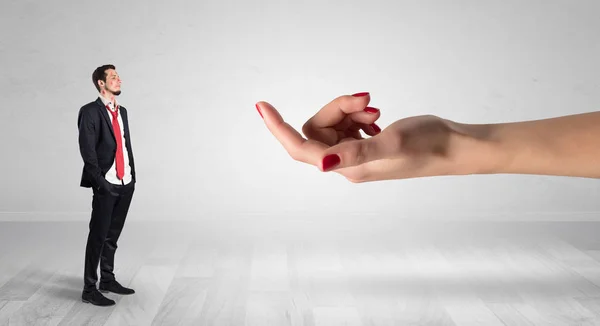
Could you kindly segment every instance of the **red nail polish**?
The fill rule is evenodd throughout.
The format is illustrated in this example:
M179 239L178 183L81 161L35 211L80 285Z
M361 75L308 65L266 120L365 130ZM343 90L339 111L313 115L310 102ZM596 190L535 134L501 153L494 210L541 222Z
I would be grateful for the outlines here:
M322 161L323 171L327 171L332 168L338 165L341 161L340 157L336 154L332 154L325 156Z
M367 107L363 110L366 112L371 113L375 113L379 112L379 110L375 108L371 107Z
M361 97L369 95L369 92L360 92L362 93L357 93L352 95L352 96L357 97Z
M264 118L258 105L257 103L256 105L255 105L257 110L261 117L261 118L265 119Z
M377 133L381 132L381 131L380 127L375 124L371 124L371 126L375 131Z

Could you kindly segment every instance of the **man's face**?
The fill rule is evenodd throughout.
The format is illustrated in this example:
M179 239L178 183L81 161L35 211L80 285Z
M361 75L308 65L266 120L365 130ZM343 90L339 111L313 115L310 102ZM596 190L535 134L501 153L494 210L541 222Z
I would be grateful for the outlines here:
M105 71L106 77L106 82L104 86L105 90L115 95L119 95L121 92L121 80L119 76L115 70L113 69L109 69Z

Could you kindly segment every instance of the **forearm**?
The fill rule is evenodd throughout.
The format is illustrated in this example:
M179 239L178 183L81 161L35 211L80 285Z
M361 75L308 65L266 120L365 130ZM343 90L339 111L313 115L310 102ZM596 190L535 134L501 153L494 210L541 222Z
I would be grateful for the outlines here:
M101 170L99 166L95 150L89 150L86 145L80 145L80 150L82 158L84 162L84 170L92 177L95 187L100 187L103 181L103 178Z
M600 112L579 114L538 120L482 125L466 125L469 130L477 135L477 143L485 157L478 158L479 168L473 167L474 173L487 173L530 174L600 178Z

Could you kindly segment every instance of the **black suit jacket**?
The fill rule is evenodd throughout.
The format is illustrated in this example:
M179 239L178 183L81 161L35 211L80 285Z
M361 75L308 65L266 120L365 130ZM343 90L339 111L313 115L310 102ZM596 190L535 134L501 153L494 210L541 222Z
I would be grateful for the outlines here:
M80 108L78 116L79 142L80 151L84 164L80 186L88 188L93 187L97 189L108 183L104 176L114 163L116 151L116 140L112 126L112 121L101 99L99 98L95 101L87 104ZM134 157L131 143L127 111L125 107L120 106L119 109L123 123L125 143L128 152L129 164L131 168L132 182L136 180Z

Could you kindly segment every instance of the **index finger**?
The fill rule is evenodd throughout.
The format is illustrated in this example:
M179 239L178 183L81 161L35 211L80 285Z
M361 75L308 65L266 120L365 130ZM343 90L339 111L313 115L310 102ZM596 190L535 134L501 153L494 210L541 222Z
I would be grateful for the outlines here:
M328 146L319 142L303 138L302 135L286 122L283 119L277 110L273 106L266 102L257 102L256 107L263 118L267 127L288 153L294 160L320 167L322 156Z

